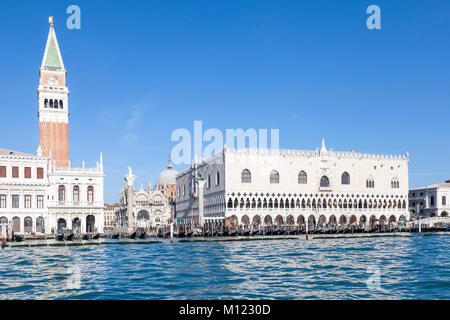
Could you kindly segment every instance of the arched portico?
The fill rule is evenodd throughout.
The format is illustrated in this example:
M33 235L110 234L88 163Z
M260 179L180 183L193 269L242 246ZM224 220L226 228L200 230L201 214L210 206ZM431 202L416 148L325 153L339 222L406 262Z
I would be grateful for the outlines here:
M331 215L329 218L329 223L335 225L333 224L337 224L337 220L335 215Z
M360 225L365 226L367 223L367 219L365 215L361 215L359 221Z
M297 225L301 227L302 228L304 228L306 224L305 221L305 217L303 215L299 215L301 216L298 216L297 221Z
M33 232L33 221L31 217L28 216L24 218L24 230L25 234L29 234Z
M264 219L264 225L268 226L272 226L273 222L272 224L272 217L270 215L266 215Z
M261 219L259 215L255 215L252 220L252 223L255 225L260 225L261 223Z
M250 224L250 220L248 216L247 215L243 215L241 219L241 224L245 226L248 226Z
M61 218L60 217L57 221L57 232L60 232L66 229L67 229L67 224L65 219Z
M308 218L308 228L311 230L315 228L316 224L316 220L314 216L312 215L311 214Z
M325 227L326 225L326 219L325 215L321 215L319 218L318 222L318 226L321 227Z
M275 225L280 226L281 226L285 223L283 223L283 217L281 215L277 215L279 216L276 216L275 221Z
M45 221L43 217L41 216L40 216L36 218L36 233L40 233L44 234L45 232Z
M290 214L287 218L287 222L286 220L288 226L293 226L295 225L295 221L293 216L291 215Z
M86 218L86 232L89 233L94 232L95 230L95 219L94 215L88 215Z
M79 217L75 217L72 221L72 232L74 232L76 234L81 233L81 221Z

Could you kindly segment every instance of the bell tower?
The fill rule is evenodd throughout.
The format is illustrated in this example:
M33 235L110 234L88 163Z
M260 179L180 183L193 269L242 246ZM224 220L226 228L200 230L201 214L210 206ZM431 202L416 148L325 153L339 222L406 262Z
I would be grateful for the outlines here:
M69 166L68 118L69 117L68 104L69 91L66 85L66 73L55 32L53 22L53 17L49 18L50 27L43 58L39 73L40 78L37 93L39 107L38 111L40 138L40 142L39 146L42 151L42 155L46 157L51 157L57 167L65 167Z

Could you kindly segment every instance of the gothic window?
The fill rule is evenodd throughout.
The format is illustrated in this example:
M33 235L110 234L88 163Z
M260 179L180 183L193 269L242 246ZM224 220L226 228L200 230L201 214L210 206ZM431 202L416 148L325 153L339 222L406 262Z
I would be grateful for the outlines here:
M346 172L344 172L341 177L341 184L345 185L349 185L350 183L350 175Z
M65 187L62 185L60 185L58 189L58 199L60 202L64 202L65 200Z
M320 187L329 187L329 180L327 176L322 176L320 180Z
M248 169L244 169L241 174L241 182L244 183L251 183L251 173Z
M374 181L372 177L369 177L366 181L366 188L374 188Z
M216 173L216 185L219 185L220 183L220 175L218 171Z
M301 184L307 184L307 175L305 171L300 171L298 175L298 183Z
M44 102L44 108L48 108L48 99L45 99Z
M50 108L53 108L53 101L54 100L50 99Z
M63 109L63 101L61 100L59 100L59 108L62 109Z
M211 186L211 178L209 174L208 173L207 180L207 188L209 189Z
M391 181L391 188L399 188L399 182L397 178L393 178Z
M274 183L277 184L279 183L279 173L275 170L273 170L270 175L270 183Z

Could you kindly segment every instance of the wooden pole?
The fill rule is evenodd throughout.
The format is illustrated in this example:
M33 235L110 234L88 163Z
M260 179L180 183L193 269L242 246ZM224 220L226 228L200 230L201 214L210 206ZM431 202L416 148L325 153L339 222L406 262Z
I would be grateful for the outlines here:
M306 236L306 240L308 240L308 236L309 222L309 218L306 222L306 234L305 232Z

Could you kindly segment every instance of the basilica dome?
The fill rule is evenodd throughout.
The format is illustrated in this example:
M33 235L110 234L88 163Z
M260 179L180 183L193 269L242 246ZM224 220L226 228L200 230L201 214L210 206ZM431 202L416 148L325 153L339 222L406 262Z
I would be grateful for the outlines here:
M176 183L176 176L179 172L177 170L173 169L171 162L169 161L167 168L160 173L158 177L157 183L159 186L170 185L175 185Z

